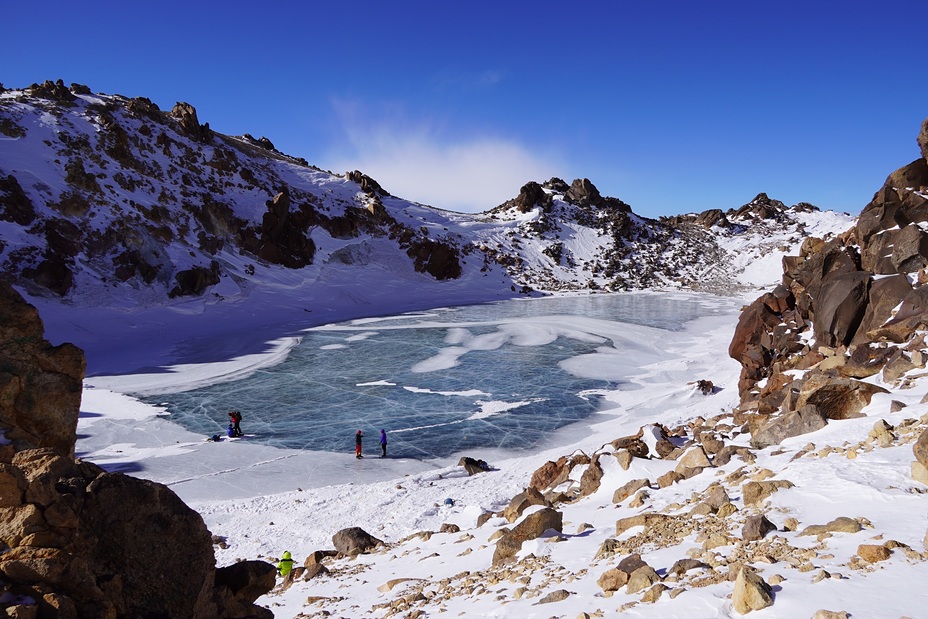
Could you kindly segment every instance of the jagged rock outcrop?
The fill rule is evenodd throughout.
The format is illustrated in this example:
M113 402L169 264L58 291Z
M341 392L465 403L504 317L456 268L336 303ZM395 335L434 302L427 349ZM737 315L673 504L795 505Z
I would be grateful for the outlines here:
M924 157L892 173L864 210L853 228L831 240L806 239L799 256L784 258L783 285L764 295L743 311L729 350L730 356L741 363L741 421L748 422L755 448L775 444L782 439L819 428L827 421L859 415L875 393L886 389L858 380L882 371L885 382L901 381L907 371L924 366L923 340L918 331L928 328L928 234L919 226L928 219L928 162ZM790 372L804 369L805 375L797 381ZM924 124L918 145L923 145Z
M106 471L92 463L73 459L85 363L82 351L69 344L53 347L43 337L43 326L36 310L7 284L0 281L0 428L7 442L0 447L0 581L9 595L0 606L19 600L16 612L41 617L218 617L266 619L274 615L253 602L275 585L274 566L263 562L217 569L210 533L201 517L164 485Z
M50 448L66 456L73 456L79 408L86 363L82 351L70 344L54 346L44 339L44 327L36 309L25 301L9 284L0 280L0 355L3 359L0 375L0 428L14 449L37 448Z
M211 136L208 123L202 126L199 122L196 110L191 104L184 102L178 102L172 109L170 115L177 119L178 123L187 134L195 139L201 141L206 140Z

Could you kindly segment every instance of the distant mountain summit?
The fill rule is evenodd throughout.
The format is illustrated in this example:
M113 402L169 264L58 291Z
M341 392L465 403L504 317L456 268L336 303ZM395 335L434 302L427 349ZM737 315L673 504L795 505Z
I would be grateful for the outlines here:
M823 224L835 233L851 225L849 216L821 213L808 203L789 207L762 194L741 208L657 219L639 217L620 199L602 196L590 180L527 182L515 198L480 214L452 213L395 197L362 171L334 174L278 151L267 137L222 135L200 121L193 106L179 102L168 112L144 97L97 94L77 83L67 87L59 80L0 92L0 274L33 297L51 297L75 305L135 307L169 304L193 298L239 298L273 280L288 288L353 285L361 272L376 273L376 281L434 290L435 298L444 298L450 281L470 301L549 291L610 291L649 288L731 289L752 256L799 246L807 226ZM312 303L325 305L323 294Z

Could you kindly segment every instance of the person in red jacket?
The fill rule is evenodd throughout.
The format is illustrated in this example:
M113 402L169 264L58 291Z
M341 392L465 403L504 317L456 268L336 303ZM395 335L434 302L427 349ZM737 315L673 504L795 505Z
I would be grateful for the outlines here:
M231 437L239 437L243 435L242 431L240 427L240 423L242 419L241 413L236 410L229 412L230 422L232 429L229 435Z
M362 458L362 440L363 434L361 430L359 429L356 434L356 458Z

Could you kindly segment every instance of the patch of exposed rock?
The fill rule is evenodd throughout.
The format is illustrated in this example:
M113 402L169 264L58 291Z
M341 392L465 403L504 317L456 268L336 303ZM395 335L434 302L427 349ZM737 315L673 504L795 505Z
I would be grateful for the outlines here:
M743 311L728 353L742 365L740 422L747 422L756 447L775 445L785 438L819 429L830 421L857 416L875 394L886 390L860 380L881 373L885 382L903 385L907 372L925 367L923 331L928 329L928 237L921 227L928 218L928 162L924 156L890 175L851 229L832 239L807 238L798 256L784 258L783 284L759 298ZM917 143L924 150L924 124Z
M8 442L0 446L0 578L7 593L3 608L17 600L10 616L55 617L190 617L269 618L272 612L253 603L275 585L275 568L269 563L254 561L217 569L210 535L200 515L188 507L167 486L117 473L109 473L92 463L73 459L84 366L83 352L69 344L53 347L43 339L43 327L36 310L8 285L0 281L0 356L4 370L0 375L0 429Z

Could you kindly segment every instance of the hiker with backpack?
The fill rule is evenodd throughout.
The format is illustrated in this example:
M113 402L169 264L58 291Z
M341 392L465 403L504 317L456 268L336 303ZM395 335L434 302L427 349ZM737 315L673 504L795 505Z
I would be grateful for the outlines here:
M241 412L234 410L229 413L230 422L229 431L229 437L239 437L244 435L240 427L240 423L242 419Z
M279 575L286 578L291 571L293 567L293 562L291 554L289 551L285 551L277 565L277 571Z

